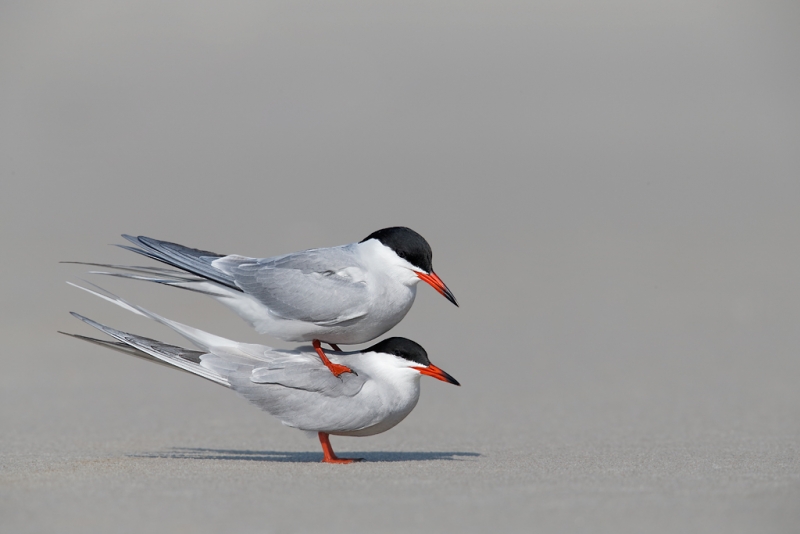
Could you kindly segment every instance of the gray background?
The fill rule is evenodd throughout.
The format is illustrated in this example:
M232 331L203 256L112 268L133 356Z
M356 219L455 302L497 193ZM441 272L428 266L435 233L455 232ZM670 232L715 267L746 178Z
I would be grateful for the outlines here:
M501 531L506 532L796 532L800 514L800 281L800 179L800 8L797 2L557 2L183 2L3 2L0 6L0 232L3 254L0 396L0 529L6 532L305 532ZM66 313L72 309L117 327L174 341L164 330L64 284L86 276L80 266L58 265L59 260L142 263L114 246L122 232L148 235L218 252L263 256L350 242L389 225L410 225L434 246L434 266L462 304L459 310L423 286L413 310L391 334L411 337L426 347L433 361L463 382L461 389L427 379L416 411L396 429L371 439L333 438L337 452L365 455L369 463L345 467L319 465L320 446L210 383L60 336L55 330L91 333ZM118 280L99 280L105 287L165 315L234 339L286 345L258 335L216 302L178 290Z

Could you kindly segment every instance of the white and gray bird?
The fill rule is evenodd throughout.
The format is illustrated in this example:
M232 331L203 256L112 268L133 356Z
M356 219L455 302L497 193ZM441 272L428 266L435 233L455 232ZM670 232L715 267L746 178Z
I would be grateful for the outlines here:
M122 235L137 246L118 246L181 270L146 267L97 264L92 265L123 270L128 272L93 272L160 283L208 294L229 307L261 333L288 341L311 341L320 358L336 376L349 371L348 367L329 362L320 346L320 340L339 350L336 344L356 344L368 342L387 332L402 320L414 302L417 284L423 280L458 307L454 295L432 269L432 248L421 235L406 227L391 227L374 232L359 242L336 247L314 249L268 258L257 258L213 253L147 237Z
M397 337L386 339L363 351L331 353L332 361L349 366L354 372L337 377L330 373L312 350L277 350L263 345L239 343L169 320L108 293L104 295L82 287L76 286L136 313L150 318L172 329L197 346L201 350L190 350L110 328L73 312L73 316L102 331L118 341L106 341L74 334L69 335L189 372L231 389L252 403L276 417L285 425L305 431L317 433L323 450L323 463L350 463L358 459L338 458L330 446L329 435L350 436L369 436L387 431L403 420L416 406L420 392L420 377L424 374L455 385L460 385L454 378L430 362L424 349L414 341Z

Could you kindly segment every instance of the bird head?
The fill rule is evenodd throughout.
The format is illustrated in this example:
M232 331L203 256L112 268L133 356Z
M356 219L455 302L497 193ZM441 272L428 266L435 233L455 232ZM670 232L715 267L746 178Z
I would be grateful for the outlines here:
M414 281L422 280L430 285L438 292L455 305L458 306L455 296L437 274L433 271L432 262L432 250L429 244L420 234L406 227L389 227L374 232L361 241L361 244L373 238L389 249L403 262L404 266L412 271L415 277Z
M389 354L400 358L405 366L420 373L457 386L461 384L450 375L430 362L428 358L427 353L420 345L406 338L398 337L390 337L362 351L364 353L371 352Z

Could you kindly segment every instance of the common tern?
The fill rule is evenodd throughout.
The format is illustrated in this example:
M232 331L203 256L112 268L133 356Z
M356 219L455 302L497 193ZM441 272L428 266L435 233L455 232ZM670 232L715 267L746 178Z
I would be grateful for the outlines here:
M122 235L136 246L118 245L128 250L169 265L180 270L147 267L95 264L90 265L123 270L128 272L99 272L95 273L150 281L192 290L210 295L229 307L260 332L288 341L310 341L323 362L335 376L352 371L348 366L329 361L320 345L321 340L339 351L338 344L356 344L368 342L385 333L402 320L414 302L417 284L423 280L458 307L455 296L433 270L431 247L421 235L406 227L390 227L374 232L359 242L336 247L314 249L268 258L258 258L219 254L142 236Z
M349 463L360 460L335 456L328 435L351 436L369 436L384 432L401 422L416 406L420 391L420 377L424 374L455 385L460 385L454 378L430 362L424 349L413 341L398 337L389 338L361 351L331 353L332 361L349 366L354 372L337 377L330 373L311 350L277 350L263 345L238 343L167 319L109 293L105 295L80 286L76 286L136 313L150 318L170 328L197 346L200 350L191 350L114 329L73 312L73 316L102 331L117 341L107 341L74 334L68 335L122 351L142 358L186 371L233 390L241 396L279 419L284 425L317 434L323 450L323 463Z

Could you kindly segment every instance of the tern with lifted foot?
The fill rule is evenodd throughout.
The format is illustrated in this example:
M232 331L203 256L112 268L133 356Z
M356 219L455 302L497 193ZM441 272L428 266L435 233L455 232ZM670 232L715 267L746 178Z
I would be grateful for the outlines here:
M123 236L136 246L119 246L177 269L99 264L88 264L122 271L95 273L155 282L208 294L226 305L251 324L257 331L286 341L311 342L325 365L337 377L351 370L347 365L331 364L319 342L335 345L366 343L384 334L402 320L414 302L417 284L422 280L458 307L455 296L433 270L431 246L420 234L406 227L391 227L374 232L359 242L336 247L314 249L268 258L257 258L219 254L142 236Z

